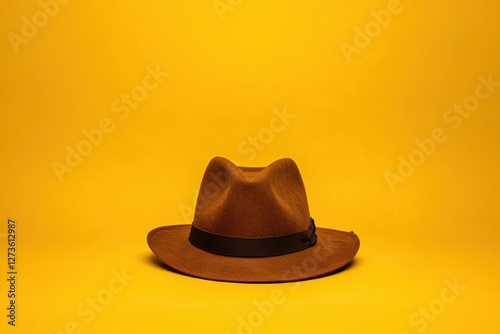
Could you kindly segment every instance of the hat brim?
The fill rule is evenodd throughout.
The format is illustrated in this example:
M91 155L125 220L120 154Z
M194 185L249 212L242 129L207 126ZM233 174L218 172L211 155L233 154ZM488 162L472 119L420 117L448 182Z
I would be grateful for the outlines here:
M298 252L277 256L253 258L224 256L208 252L193 246L188 240L191 225L173 225L160 227L153 230L148 234L147 239L150 248L163 264L171 268L187 275L210 280L246 283L270 283L300 281L320 277L332 273L344 267L352 261L360 246L359 238L352 232L348 232L323 228L316 228L317 241L316 245Z

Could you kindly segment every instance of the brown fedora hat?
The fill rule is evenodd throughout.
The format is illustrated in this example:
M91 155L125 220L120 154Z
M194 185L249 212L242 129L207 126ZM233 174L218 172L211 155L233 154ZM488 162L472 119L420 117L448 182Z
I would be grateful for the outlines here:
M215 157L210 162L203 177L198 197L193 224L187 225L163 226L150 231L147 237L148 244L159 260L172 269L191 276L218 281L257 283L286 282L316 278L335 272L350 263L359 249L360 242L355 233L317 227L310 215L305 189L298 167L293 160L287 158L278 160L264 168L238 167L225 158Z

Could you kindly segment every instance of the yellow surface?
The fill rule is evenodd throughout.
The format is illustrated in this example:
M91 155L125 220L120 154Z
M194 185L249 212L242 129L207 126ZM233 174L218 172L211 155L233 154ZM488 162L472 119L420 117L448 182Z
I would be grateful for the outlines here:
M499 195L500 89L499 3L495 1L432 2L423 0L321 1L208 0L204 1L76 1L33 0L3 3L1 13L1 97L0 236L1 240L0 333L390 333L500 333ZM353 267L337 275L298 284L261 285L221 283L188 278L157 267L146 243L146 233L161 225L190 223L197 188L209 159L218 154L244 165L262 166L282 157L293 157L303 174L312 213L318 226L357 231L362 244ZM10 218L16 223L16 327L8 325L7 223Z

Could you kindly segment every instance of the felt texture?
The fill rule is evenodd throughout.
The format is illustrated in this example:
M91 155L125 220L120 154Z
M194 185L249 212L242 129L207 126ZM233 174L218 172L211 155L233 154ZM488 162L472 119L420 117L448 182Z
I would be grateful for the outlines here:
M225 158L215 157L209 162L201 183L193 225L200 229L221 235L244 238L263 238L281 236L304 231L309 228L310 217L305 188L297 166L293 160L287 158L278 160L264 168L238 167ZM151 249L161 262L171 269L195 277L220 281L252 283L268 283L297 281L320 277L335 272L350 263L359 249L360 244L359 239L354 233L322 228L317 228L316 233L318 240L315 245L304 250L284 255L254 258L225 256L211 253L193 246L189 241L190 225L174 225L156 228L148 234L147 241Z
M220 157L215 157L210 162L203 177L198 197L194 220L193 224L198 228L205 231L226 236L257 238L280 236L305 231L310 227L310 217L304 185L297 166L293 160L287 158L278 160L265 168L239 168L227 159Z

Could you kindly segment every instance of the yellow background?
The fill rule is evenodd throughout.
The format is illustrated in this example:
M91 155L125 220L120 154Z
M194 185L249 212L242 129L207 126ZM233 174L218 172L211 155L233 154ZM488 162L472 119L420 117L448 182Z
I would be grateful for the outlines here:
M386 25L375 24L373 13L395 5L389 1L309 1L219 0L217 10L212 1L70 1L44 22L39 1L3 2L1 18L0 181L0 267L7 278L7 218L17 221L17 327L7 326L7 281L3 278L0 285L1 333L237 333L242 321L256 325L239 331L250 333L500 333L499 242L499 126L500 86L455 130L443 117L448 109L474 95L481 77L500 81L498 1L448 1L402 0ZM262 166L284 156L296 160L306 185L311 212L318 226L356 231L362 243L354 265L338 275L297 284L263 285L220 283L189 278L162 269L153 261L145 235L156 226L190 223L196 192L208 161L217 154L244 165ZM418 149L414 140L430 139L434 128L442 128L447 137L407 178L390 189L385 172L397 173L400 156L406 159ZM60 182L53 168L54 161L65 164L68 146L74 149L86 138L82 131L96 129L103 119L109 119L114 127L71 172L64 173ZM169 74L125 117L111 106L115 101L143 84L143 79L156 67ZM253 157L243 152L249 136L266 135L275 110L293 115L282 131L276 131ZM355 45L357 30L372 27L370 40L347 58L340 45ZM15 48L11 40L15 34L21 37L24 24L35 16L40 27ZM270 301L271 293L282 293L281 302L263 316L254 302ZM462 288L451 303L443 302L442 292L456 281ZM98 296L107 302L91 320L87 301ZM432 306L437 314L427 321L417 313ZM121 288L113 276L124 271L129 279Z

